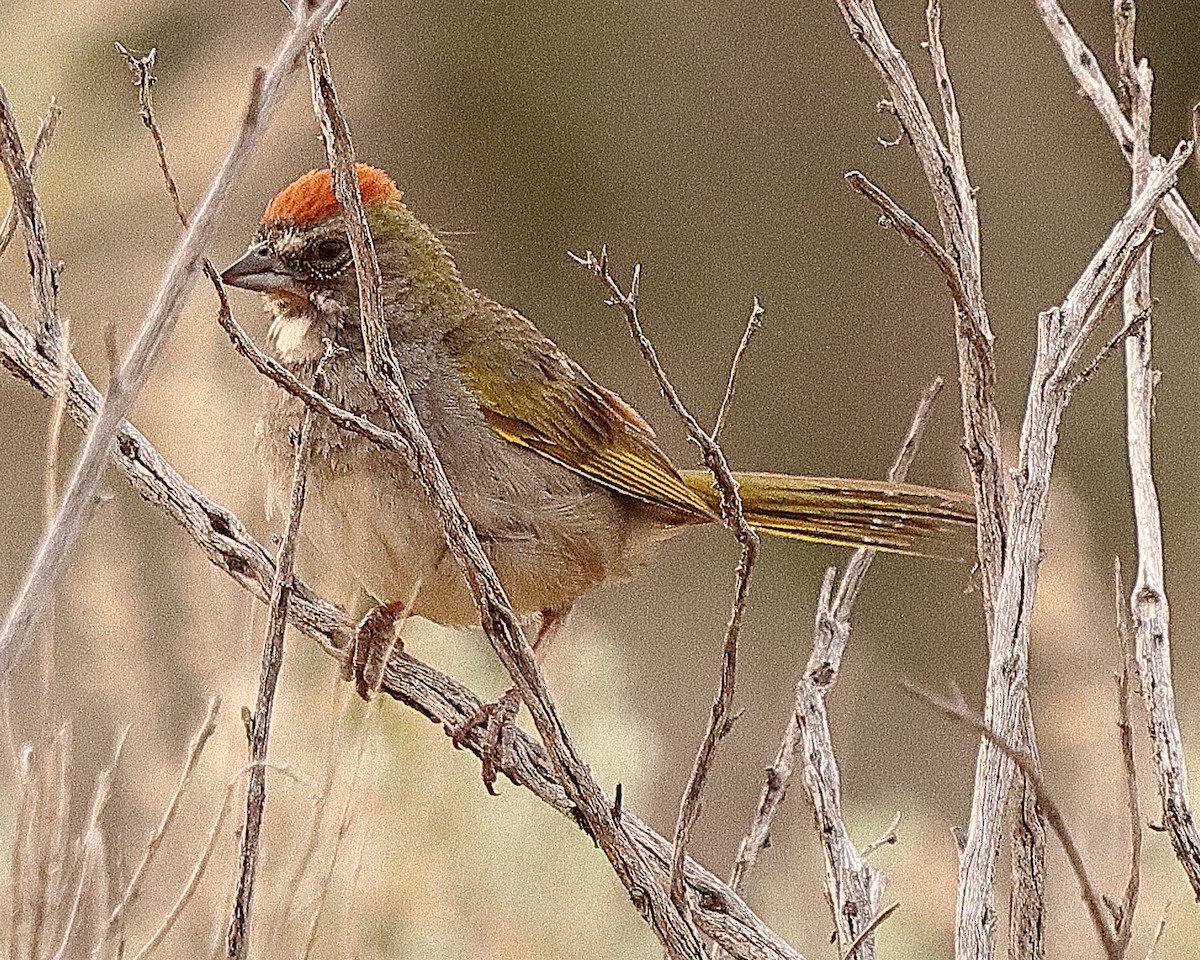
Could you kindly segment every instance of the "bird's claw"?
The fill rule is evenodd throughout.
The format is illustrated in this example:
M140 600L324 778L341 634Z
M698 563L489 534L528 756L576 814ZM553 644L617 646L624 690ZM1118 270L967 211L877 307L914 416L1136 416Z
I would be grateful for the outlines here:
M489 793L497 797L495 783L499 772L510 765L516 729L515 721L520 705L519 693L514 689L510 689L496 702L481 705L470 718L456 728L446 727L446 731L456 748L462 748L467 738L479 727L484 727L480 752L482 763L482 780Z
M357 692L364 701L369 702L377 695L382 683L387 664L393 653L403 651L403 641L396 635L395 626L403 611L390 604L382 604L373 608L360 620L355 629L353 640L344 652L341 663L341 675L344 680L355 682Z

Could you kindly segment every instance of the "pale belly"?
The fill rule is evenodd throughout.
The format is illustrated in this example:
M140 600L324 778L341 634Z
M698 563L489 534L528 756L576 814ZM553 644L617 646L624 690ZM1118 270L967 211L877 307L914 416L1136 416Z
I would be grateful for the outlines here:
M515 612L523 616L547 611L566 612L582 594L607 581L626 578L652 555L657 544L677 528L658 522L637 502L610 492L493 435L467 457L462 450L444 456L451 483L499 576ZM446 547L441 525L408 468L362 440L342 437L334 449L320 443L314 451L302 528L303 536L324 567L333 566L347 574L378 602L412 603L411 614L445 625L478 625L478 613L459 566ZM276 508L286 503L291 460L271 442L260 443Z

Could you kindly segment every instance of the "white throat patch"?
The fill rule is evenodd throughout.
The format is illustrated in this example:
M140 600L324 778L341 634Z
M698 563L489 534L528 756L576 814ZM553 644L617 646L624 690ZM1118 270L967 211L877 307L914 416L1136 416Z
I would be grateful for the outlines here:
M271 319L268 332L282 360L289 363L299 363L316 358L321 355L320 345L309 341L308 335L312 322L311 318L302 314L275 310Z

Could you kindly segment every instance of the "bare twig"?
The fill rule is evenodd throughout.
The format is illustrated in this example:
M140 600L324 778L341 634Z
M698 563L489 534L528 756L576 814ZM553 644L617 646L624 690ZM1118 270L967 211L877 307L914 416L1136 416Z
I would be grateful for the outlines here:
M54 98L51 98L47 111L40 122L28 161L28 168L31 180L35 179L38 171L47 151L62 114L62 109ZM0 223L0 257L2 257L15 233L18 219L17 203L13 200Z
M1134 126L1122 109L1116 95L1106 80L1094 55L1067 17L1058 0L1032 0L1033 4L1062 53L1064 60L1083 93L1093 104L1119 146L1126 161L1132 165L1134 150ZM1173 189L1164 197L1163 210L1195 260L1200 263L1200 224L1177 190Z
M902 683L903 688L917 699L946 716L960 722L990 742L1018 767L1036 792L1039 804L1045 812L1047 820L1061 844L1079 884L1083 900L1109 960L1122 960L1123 953L1106 917L1102 899L1089 878L1080 852L1057 804L1049 794L1035 761L1028 751L1014 746L969 709L965 703L949 701L919 689L907 683Z
M1152 420L1158 372L1153 369L1150 276L1150 248L1148 244L1125 284L1123 304L1127 326L1137 317L1146 317L1137 334L1125 339L1128 455L1135 521L1138 567L1129 602L1138 661L1166 830L1194 893L1200 898L1200 841L1189 786L1185 754L1175 707L1170 654L1170 609L1166 591L1159 501L1152 470ZM1116 8L1121 74L1131 100L1132 196L1144 191L1154 169L1150 146L1150 118L1153 75L1146 60L1135 64L1133 50L1133 9L1122 12L1120 2Z
M861 855L864 859L869 857L877 850L884 846L897 844L899 838L898 830L902 817L898 810L885 831L878 837L862 848Z
M1164 906L1145 956L1145 960L1153 960L1155 952L1165 932L1167 924L1167 915L1170 905L1168 901Z
M527 707L562 784L585 828L605 854L637 907L672 957L701 960L704 950L690 917L673 903L661 880L632 841L624 818L617 824L611 814L612 804L579 755L558 713L518 620L468 518L464 514L433 447L414 412L400 366L389 341L383 314L379 271L359 189L353 147L320 40L311 45L309 58L314 104L326 141L334 192L343 209L357 276L368 380L396 428L413 452L411 465L441 525L449 552L463 573L479 614L484 632Z
M232 807L235 790L241 779L242 773L240 773L227 785L221 807L210 829L201 853L175 902L145 945L134 955L133 960L147 960L164 940L194 895L211 859L221 835L221 830Z
M139 92L140 115L154 142L161 171L177 217L184 227L188 227L188 219L180 199L178 189L167 159L165 144L154 115L152 86L156 79L153 74L157 53L154 48L140 57L117 41L115 47L126 63L134 77L133 82Z
M335 870L345 838L348 834L356 812L360 806L356 799L359 793L358 786L362 771L367 745L367 732L365 728L362 732L353 773L349 787L349 796L344 806L342 816L339 822L331 853L319 891L315 907L309 921L304 951L301 960L309 960L316 942L317 935Z
M846 952L842 960L852 960L868 937L872 935L879 926L888 919L900 908L901 904L896 902L878 913L865 927Z
M844 176L851 188L877 206L883 211L879 219L880 225L893 228L912 241L927 255L942 274L958 307L965 311L970 308L970 302L962 283L958 268L946 250L928 231L922 224L905 211L884 191L859 171L850 171Z
M262 602L266 602L274 574L272 556L250 535L237 517L190 486L137 430L123 424L113 454L113 463L143 498L178 523L212 562ZM797 960L799 955L755 915L735 892L690 859L685 864L693 921L738 960ZM478 711L482 701L460 683L403 652L391 658L382 691L413 708L439 726L460 727ZM519 729L513 742L513 762L505 772L515 784L527 788L544 803L583 828L576 803L568 796L546 751ZM345 612L317 596L306 584L294 579L289 612L290 622L337 659L353 635L354 623ZM54 366L40 353L31 334L5 305L0 302L0 361L46 396L52 395L56 378ZM620 822L632 851L665 886L672 858L672 845L625 807ZM102 398L72 357L66 357L69 376L68 415L84 430L95 419ZM471 734L462 743L479 757L484 747L481 734ZM383 437L396 436L380 430Z
M1089 381L1099 369L1116 351L1128 338L1138 336L1151 316L1148 311L1134 317L1112 336L1098 352L1091 362L1072 378L1071 386L1072 392Z
M1129 644L1130 633L1123 596L1121 567L1119 558L1114 558L1114 579L1116 606L1115 633L1121 670L1115 674L1119 738L1125 779L1130 830L1130 860L1126 886L1120 903L1113 911L1117 941L1123 953L1127 950L1132 937L1133 923L1139 899L1143 832L1140 810L1130 705L1132 676L1134 668Z
M683 402L670 380L641 324L637 301L641 264L635 265L629 288L625 291L608 269L607 250L603 248L598 258L589 250L585 256L569 255L601 280L610 293L612 303L622 311L643 357L654 374L665 399L684 424L691 440L696 444L720 494L720 515L741 547L731 611L723 641L719 689L681 801L675 831L675 847L670 886L672 900L681 911L687 909L684 880L686 847L700 811L701 796L720 741L728 734L733 722L730 713L735 692L737 652L741 626L748 598L749 587L760 539L745 519L740 494L727 459L714 437L707 433ZM730 394L736 369L731 369ZM746 339L754 319L753 312Z
M4 167L13 195L13 203L23 230L30 273L30 285L40 339L48 342L57 340L60 334L57 301L58 292L56 272L50 254L44 215L33 184L33 179L6 90L0 83L0 164ZM0 663L0 674L7 674L7 667ZM0 662L3 657L3 644L0 642Z
M247 114L219 171L198 207L191 227L177 245L149 311L114 376L100 413L84 440L70 480L62 496L54 524L43 535L0 630L0 674L8 674L20 656L49 605L75 545L91 513L111 447L175 325L185 297L194 282L196 268L215 231L217 220L229 191L244 168L278 103L299 55L311 37L339 11L345 0L327 0L298 18L277 51L269 69L255 72ZM5 137L5 162L25 220L23 192L25 185L16 173L25 169L23 157L15 157L9 136ZM37 297L43 329L57 335L52 297ZM34 289L54 288L50 277L36 283ZM5 100L4 116L11 120Z
M826 887L841 944L847 955L863 946L862 956L874 956L874 944L865 942L870 930L850 917L864 918L874 916L884 886L867 862L870 853L876 846L893 841L898 816L883 839L857 853L840 816L840 780L824 710L824 697L834 684L849 634L849 616L875 552L862 548L853 553L834 592L834 568L827 569L820 593L812 654L796 689L795 704L772 764L767 768L766 777L752 821L739 846L730 877L730 887L739 891L768 841L774 820L783 802L802 741L808 736L820 759L815 762L806 750L803 761L806 774L805 786L818 821L826 860ZM907 475L934 402L944 383L937 377L921 396L899 452L888 473L888 480L901 483ZM861 904L853 895L860 886L878 893L878 897L868 896ZM860 885L852 880L857 877L865 878Z
M729 376L724 396L722 400L711 436L715 442L723 427L735 394L736 379L744 355L754 334L761 327L765 311L755 295L748 321L730 366Z
M249 929L260 842L261 827L266 798L266 772L263 765L266 761L275 691L282 662L295 556L305 497L315 418L315 413L305 410L295 457L289 511L278 553L272 587L256 707L247 729L250 769L247 782L246 811L241 840L238 881L228 939L227 956L232 960L245 960L249 950ZM319 362L313 382L320 387L323 370ZM325 359L329 357L331 350L328 344Z
M191 744L178 783L158 824L145 845L142 857L126 884L121 900L111 912L102 935L93 947L91 954L92 958L99 958L110 937L123 921L126 913L137 901L141 893L142 882L177 814L181 800L192 779L204 748L216 730L221 703L220 697L213 697L209 703L207 714Z

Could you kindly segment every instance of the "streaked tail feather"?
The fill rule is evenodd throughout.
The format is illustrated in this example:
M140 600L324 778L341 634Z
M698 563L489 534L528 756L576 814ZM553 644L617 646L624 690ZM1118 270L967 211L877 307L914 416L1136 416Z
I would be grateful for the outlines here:
M959 561L967 559L973 554L975 520L973 500L966 494L914 485L875 481L793 476L767 473L736 473L747 521L756 529L773 535L850 547L864 546L884 551ZM688 487L715 506L720 501L707 470L680 471Z

